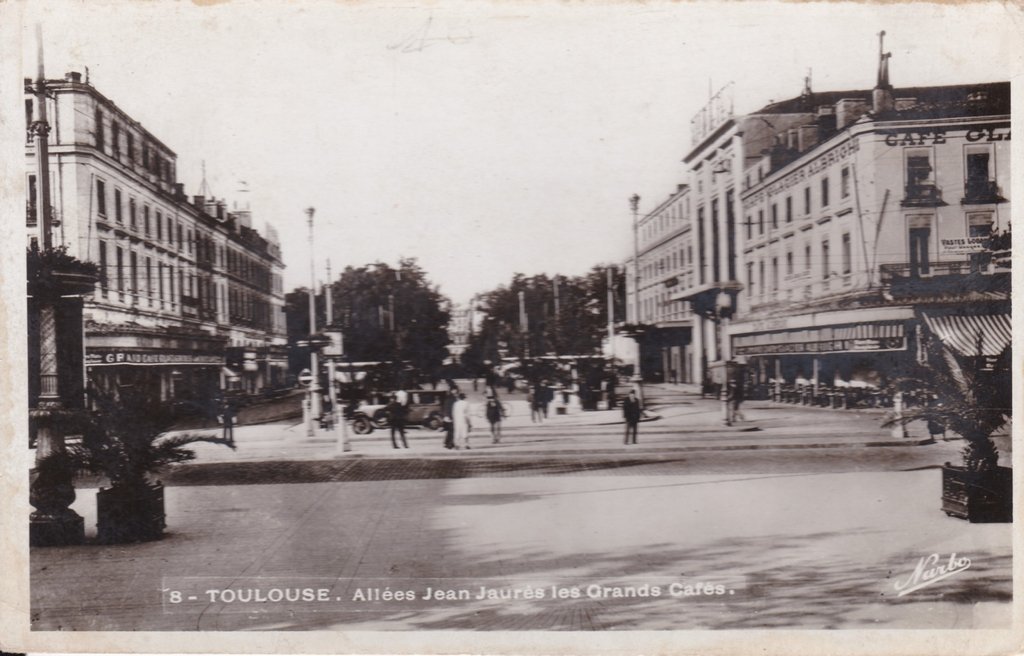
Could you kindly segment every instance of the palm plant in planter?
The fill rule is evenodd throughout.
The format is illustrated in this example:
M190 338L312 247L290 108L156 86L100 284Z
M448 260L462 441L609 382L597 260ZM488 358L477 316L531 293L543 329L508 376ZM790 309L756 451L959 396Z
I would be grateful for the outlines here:
M987 366L984 357L963 357L947 346L941 345L918 370L893 382L894 391L916 391L920 397L934 400L904 410L900 416L889 417L883 425L890 426L922 420L949 430L961 436L965 441L962 467L947 462L943 469L943 511L949 515L964 518L974 522L1012 522L1012 469L998 465L998 451L991 435L1007 424L1011 417L1010 349L1006 348L994 363Z
M81 428L82 439L80 443L67 446L66 454L55 456L67 459L67 464L77 471L106 477L110 487L100 489L97 496L98 541L102 543L119 543L155 540L160 538L166 525L162 484L152 477L165 466L194 459L195 452L185 446L199 442L209 442L235 448L231 439L194 434L164 435L173 419L168 407L130 388L122 388L119 398L93 393L98 409L87 418Z

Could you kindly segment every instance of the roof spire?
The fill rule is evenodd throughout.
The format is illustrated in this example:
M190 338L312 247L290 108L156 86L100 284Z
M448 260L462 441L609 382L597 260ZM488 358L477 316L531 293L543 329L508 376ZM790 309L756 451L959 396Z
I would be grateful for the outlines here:
M811 83L812 77L812 69L808 68L807 74L804 79L804 88L801 94L806 97L812 95L812 87Z
M201 164L202 170L202 180L197 194L206 198L213 198L212 192L207 182L206 173L205 160L202 160Z
M891 89L889 78L889 66L888 61L891 56L891 53L884 52L884 38L887 33L883 30L878 33L879 39L879 64L876 88L883 89Z

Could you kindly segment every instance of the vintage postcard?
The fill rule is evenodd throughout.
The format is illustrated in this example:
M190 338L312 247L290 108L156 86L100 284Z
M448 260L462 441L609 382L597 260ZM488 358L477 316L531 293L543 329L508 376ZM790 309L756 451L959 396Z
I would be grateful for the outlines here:
M1010 654L1024 650L1013 500L1020 501L1021 448L1012 437L1022 361L1014 355L1012 231L1022 156L1011 129L1020 113L1024 9L1011 3L537 2L24 2L0 4L2 47L3 356L2 650L33 653Z

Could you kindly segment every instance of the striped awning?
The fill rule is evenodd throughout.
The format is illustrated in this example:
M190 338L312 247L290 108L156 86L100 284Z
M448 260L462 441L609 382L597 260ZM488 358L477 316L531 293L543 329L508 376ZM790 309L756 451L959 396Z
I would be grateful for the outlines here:
M932 315L926 313L924 316L929 329L944 343L967 357L982 355L992 357L999 356L1011 344L1012 334L1010 314L962 315Z

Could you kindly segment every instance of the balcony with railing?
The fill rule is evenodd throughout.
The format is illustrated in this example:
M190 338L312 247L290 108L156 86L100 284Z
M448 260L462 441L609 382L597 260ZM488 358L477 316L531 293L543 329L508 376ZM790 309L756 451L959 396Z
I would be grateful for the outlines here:
M1006 202L1005 198L1001 196L999 188L995 180L980 178L972 179L968 178L965 182L964 196L961 200L961 204L965 205L972 204L988 204Z
M882 289L894 298L931 297L944 297L951 298L974 294L986 294L1009 295L1010 287L1010 249L997 251L989 250L973 254L968 259L930 263L892 263L879 265L879 278Z
M942 198L942 190L933 183L914 183L905 186L905 194L901 204L904 207L933 207L946 205Z

